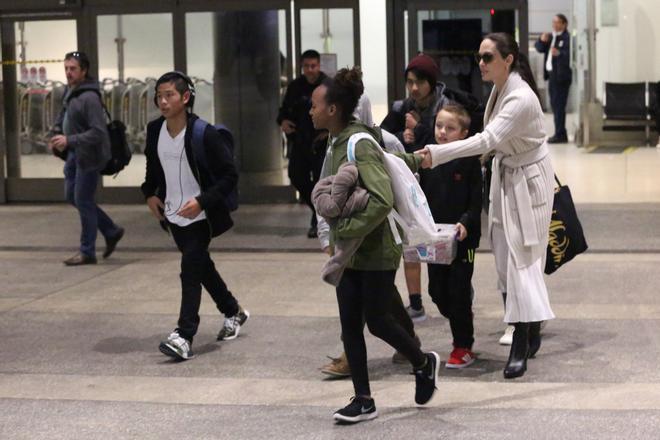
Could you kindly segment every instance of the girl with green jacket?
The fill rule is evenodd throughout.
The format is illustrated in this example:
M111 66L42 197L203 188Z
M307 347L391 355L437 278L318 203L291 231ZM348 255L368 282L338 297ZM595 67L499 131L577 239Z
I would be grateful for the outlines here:
M371 333L389 344L405 356L412 364L416 379L415 401L419 404L426 404L434 394L440 357L434 352L424 353L418 347L415 341L393 318L390 312L396 271L399 267L402 250L395 242L387 217L393 207L394 201L390 178L384 166L383 155L378 146L367 140L361 140L355 146L355 162L358 169L360 185L369 192L369 201L365 209L337 222L331 229L331 244L336 239L364 238L362 243L349 262L336 290L344 347L352 374L355 395L347 406L335 412L334 419L341 423L354 423L375 418L377 413L369 385L366 348L363 330L363 316ZM328 78L313 92L311 114L315 129L327 129L330 135L331 159L327 165L331 174L335 174L341 164L347 161L347 142L352 135L366 132L380 142L380 133L353 119L352 114L364 89L360 68L341 69L334 78ZM411 154L401 157L415 170L422 159Z

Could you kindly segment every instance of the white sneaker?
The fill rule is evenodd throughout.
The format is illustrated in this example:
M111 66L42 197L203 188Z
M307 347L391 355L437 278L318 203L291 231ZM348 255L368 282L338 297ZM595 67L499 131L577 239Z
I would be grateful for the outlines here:
M167 340L160 343L159 350L166 355L177 359L186 360L191 359L195 356L191 349L191 343L187 340L179 335L179 334L176 330L169 335Z
M502 345L508 345L508 346L512 345L513 335L515 328L514 326L508 325L505 330L503 335L499 340L499 344Z

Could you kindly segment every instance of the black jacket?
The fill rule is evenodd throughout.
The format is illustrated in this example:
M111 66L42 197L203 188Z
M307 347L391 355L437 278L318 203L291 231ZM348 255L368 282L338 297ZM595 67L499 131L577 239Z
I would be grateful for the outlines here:
M478 157L469 157L454 160L431 169L423 169L419 170L420 178L420 184L426 196L433 216L436 223L443 223L454 224L459 222L467 228L468 236L464 241L459 243L459 247L465 245L469 249L474 249L478 247L480 239L481 229L482 191L482 178L481 165Z
M288 86L281 106L278 113L277 122L280 125L284 119L292 121L296 126L296 131L287 137L293 147L301 150L300 153L313 153L312 149L316 139L323 136L327 132L324 130L315 130L309 112L311 108L311 96L313 92L327 76L321 71L318 80L311 85L303 75L293 80ZM322 152L324 153L325 141L322 144Z
M212 237L220 235L230 229L233 225L229 210L226 205L225 198L235 187L238 181L238 174L233 161L228 152L219 133L210 124L206 129L204 135L204 146L208 163L201 167L193 155L191 142L194 122L198 117L193 114L188 116L188 121L184 141L184 147L188 162L192 167L193 174L201 190L201 194L196 198L205 213L211 228ZM145 180L141 187L142 191L146 199L156 194L164 203L166 193L166 182L164 172L158 154L158 140L164 117L160 117L147 125L147 132L145 154L146 158L146 173ZM166 223L162 221L162 226L166 229ZM213 174L213 180L209 174Z
M403 145L408 153L414 152L430 144L435 144L435 117L441 108L447 103L454 102L463 106L470 115L472 120L469 131L470 136L483 130L483 114L484 108L475 97L468 93L446 87L444 83L438 82L436 86L434 102L423 111L417 108L413 99L409 98L394 102L389 113L381 123L380 127L395 135ZM403 134L405 127L405 114L414 110L420 115L421 119L414 129L415 142L411 144L404 143Z
M537 51L544 54L544 80L552 79L553 81L566 82L570 83L572 80L572 72L570 66L570 37L568 29L556 38L554 47L559 50L559 55L552 58L552 71L548 72L545 67L547 62L547 57L550 56L550 49L551 39L545 44L540 38L535 42L535 47Z

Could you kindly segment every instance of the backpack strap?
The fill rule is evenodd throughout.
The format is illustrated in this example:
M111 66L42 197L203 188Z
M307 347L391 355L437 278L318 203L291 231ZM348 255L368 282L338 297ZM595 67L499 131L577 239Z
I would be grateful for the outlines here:
M112 118L103 100L103 97L100 91L96 89L77 89L72 91L66 99L67 105L71 99L75 98L86 92L91 92L96 94L99 98L103 109L107 117L108 121L112 121Z
M351 162L356 162L355 148L357 143L361 140L366 139L373 143L381 153L384 153L380 145L370 134L364 133L357 133L349 137L347 144L347 159ZM403 241L395 223L399 223L405 231L408 228L406 223L393 207L387 217L390 228L397 245L401 245Z
M193 124L193 130L191 138L191 143L194 160L199 168L203 168L210 177L212 181L214 180L212 174L208 171L206 152L204 146L204 132L209 124L200 118L197 118Z

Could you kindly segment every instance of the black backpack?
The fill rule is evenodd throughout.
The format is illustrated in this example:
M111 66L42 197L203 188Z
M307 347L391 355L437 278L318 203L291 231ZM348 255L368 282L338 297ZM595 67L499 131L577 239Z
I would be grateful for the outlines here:
M131 151L127 141L125 124L119 120L113 120L105 105L101 94L99 90L91 89L85 89L72 92L68 99L69 100L85 92L94 92L100 99L108 121L107 127L110 143L111 157L104 168L100 171L102 175L113 175L115 176L129 164L132 157Z
M206 170L214 184L216 178L208 167L206 155L203 142L204 136L204 131L209 124L219 133L222 140L222 144L225 150L224 153L234 161L234 139L230 130L225 126L221 124L213 125L199 118L194 123L191 141L193 150L193 154L198 165ZM234 187L224 200L227 207L230 212L234 211L238 209L238 188Z

